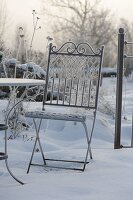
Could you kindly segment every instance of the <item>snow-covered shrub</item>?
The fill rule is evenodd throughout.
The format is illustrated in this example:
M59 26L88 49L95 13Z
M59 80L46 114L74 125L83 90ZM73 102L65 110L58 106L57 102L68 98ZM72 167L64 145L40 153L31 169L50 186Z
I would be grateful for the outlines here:
M102 70L102 76L105 77L116 77L117 75L117 69L115 68L107 67L103 67Z
M28 62L30 63L20 64L18 65L17 68L23 70L24 72L24 77L26 77L28 73L26 72L31 72L33 74L34 78L43 79L45 79L46 72L43 70L43 68L36 64L32 62Z
M99 96L99 102L98 109L99 111L108 115L110 115L114 117L115 113L115 106L110 103L110 102L106 100L104 96Z
M100 90L99 97L98 106L98 110L103 113L110 115L114 117L115 113L115 109L116 97L116 78L103 78L102 84Z

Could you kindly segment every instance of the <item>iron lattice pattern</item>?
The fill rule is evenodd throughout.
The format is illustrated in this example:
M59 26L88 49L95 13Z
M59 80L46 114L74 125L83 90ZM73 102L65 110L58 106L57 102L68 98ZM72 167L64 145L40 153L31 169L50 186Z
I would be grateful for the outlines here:
M55 52L50 54L49 66L48 77L48 89L46 93L50 95L50 104L54 104L52 103L66 105L76 107L84 107L95 108L96 106L96 101L98 97L97 95L100 76L100 74L101 56L92 54L88 55L80 54L81 53L76 54L66 53L59 53Z

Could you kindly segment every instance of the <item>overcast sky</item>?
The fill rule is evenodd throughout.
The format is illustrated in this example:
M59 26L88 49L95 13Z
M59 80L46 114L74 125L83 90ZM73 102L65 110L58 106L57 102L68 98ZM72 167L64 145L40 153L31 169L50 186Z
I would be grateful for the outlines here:
M34 9L39 12L40 12L42 5L42 0L6 0L8 13L10 20L10 24L12 24L11 29L11 36L7 38L10 40L10 37L12 37L12 33L14 32L14 28L16 24L26 23L32 30L32 10ZM103 1L102 6L110 9L117 19L123 17L131 21L133 21L133 0L101 0ZM43 24L42 28L42 30L38 30L36 34L35 45L38 44L42 50L46 43L46 36L49 35L48 29L45 25L45 21L44 20L43 22L43 17L41 17L39 24L39 25Z
M36 9L39 10L42 4L42 0L6 0L8 9L10 12L14 14L14 18L16 16L17 19L28 16L30 12L32 9ZM113 11L118 17L124 17L129 19L133 18L133 0L102 0L105 7L107 7Z
M105 7L109 8L116 16L117 17L121 18L123 17L131 21L132 20L133 22L133 0L102 0Z
M27 30L31 30L30 31L29 37L32 37L33 25L33 18L32 11L35 10L39 13L35 16L39 16L40 18L40 20L38 22L38 27L41 26L41 27L42 28L37 31L36 32L34 40L34 46L37 46L38 43L38 48L41 49L45 48L46 40L47 33L45 25L43 22L44 21L42 16L40 17L41 5L42 5L42 0L6 0L6 2L8 13L8 18L10 19L8 25L10 32L10 36L8 33L6 36L7 42L11 45L12 36L14 35L14 32L16 25L21 26L25 25L27 26ZM45 30L43 29L45 28Z

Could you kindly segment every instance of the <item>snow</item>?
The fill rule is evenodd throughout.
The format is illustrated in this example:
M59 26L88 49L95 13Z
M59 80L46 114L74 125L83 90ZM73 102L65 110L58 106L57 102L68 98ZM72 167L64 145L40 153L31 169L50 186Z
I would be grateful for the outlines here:
M29 63L23 64L18 64L18 66L17 67L26 71L28 67L29 68L33 71L34 74L38 75L38 77L41 77L43 75L45 78L46 73L43 69L43 68L38 65L34 64L36 63L30 62Z
M12 59L7 59L6 62L7 65L13 64L14 66L17 62L17 59L15 58L10 58Z
M133 148L125 148L114 150L113 146L114 138L114 132L115 122L112 114L102 113L99 108L97 115L96 124L92 141L92 148L93 158L87 166L85 171L83 172L67 170L61 170L38 167L31 166L29 174L26 173L34 142L35 136L35 132L33 128L32 121L27 121L31 124L31 129L21 133L17 139L13 140L8 140L8 146L9 158L8 160L10 168L17 178L26 183L23 186L14 181L7 171L4 161L0 161L0 200L22 200L26 199L39 200L99 200L131 200L133 195ZM77 123L61 121L55 121L45 120L42 126L40 135L42 144L45 151L45 155L49 157L58 158L66 157L76 159L76 158L80 159L83 155L86 147L85 138L82 132L82 126ZM132 81L124 80L123 95L123 100L122 133L122 145L130 145L132 113L133 83ZM108 101L111 106L115 107L116 78L103 78L103 81L100 93L104 96L104 100ZM37 109L37 110L41 109L41 102L34 102L24 105L28 110ZM34 161L42 163L42 159L39 152L35 154ZM0 138L0 151L3 148L4 136L1 131ZM7 101L1 99L0 103L2 109L6 108ZM88 115L87 120L88 128L93 119ZM1 120L2 122L2 110L0 110ZM55 107L50 108L55 110ZM24 133L24 138L22 137Z
M115 68L107 67L103 67L102 70L102 72L106 72L107 73L112 72L116 72L118 70Z
M39 85L44 85L45 83L45 81L43 80L32 79L28 79L14 78L0 78L0 86L24 86Z

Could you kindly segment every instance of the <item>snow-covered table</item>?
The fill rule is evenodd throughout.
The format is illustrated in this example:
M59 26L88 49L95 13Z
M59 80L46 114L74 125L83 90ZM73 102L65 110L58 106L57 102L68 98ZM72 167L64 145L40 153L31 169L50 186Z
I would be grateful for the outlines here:
M43 85L45 84L45 80L32 79L28 79L14 78L0 78L0 86L30 86L35 85L40 86L38 85Z
M11 87L12 86L24 86L28 87L33 86L41 86L45 85L45 80L32 79L28 79L14 78L0 78L0 86L7 86ZM5 159L7 169L12 177L18 182L21 184L25 184L24 183L14 176L14 175L11 171L8 165L7 158L8 158L7 147L7 131L8 130L2 129L5 130L5 155L7 155ZM6 126L7 124L7 118L6 120ZM15 106L16 105L12 106L15 107ZM17 103L18 105L18 102Z

